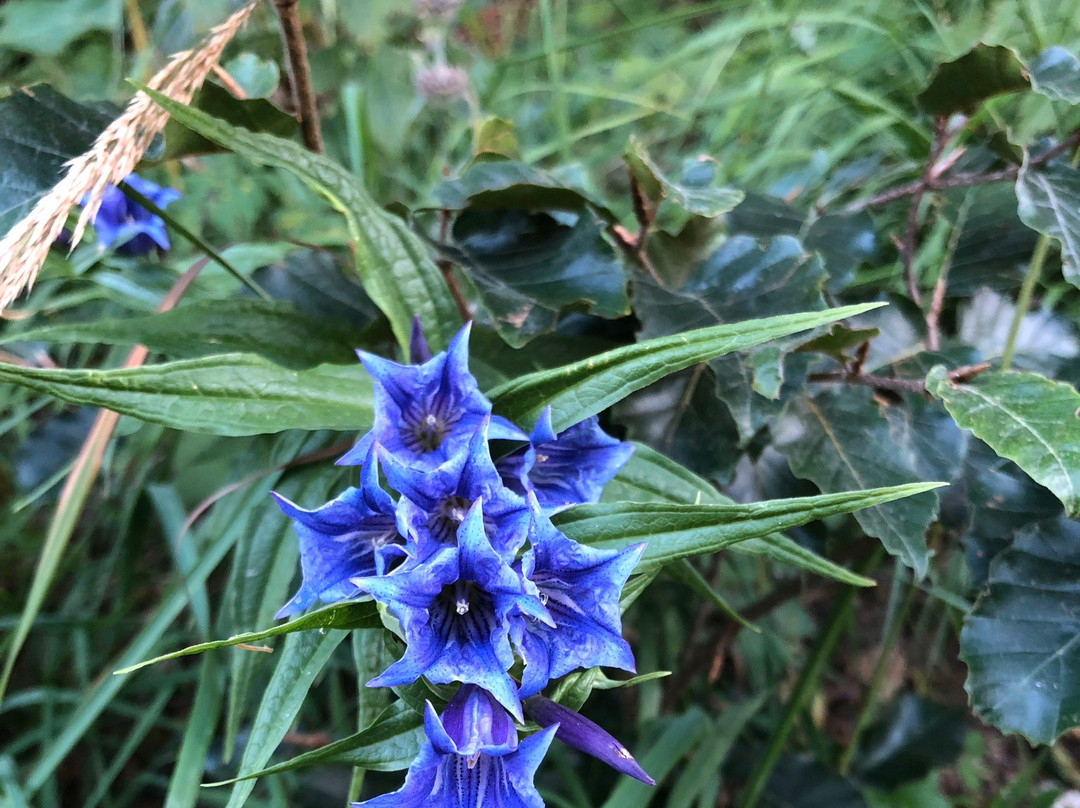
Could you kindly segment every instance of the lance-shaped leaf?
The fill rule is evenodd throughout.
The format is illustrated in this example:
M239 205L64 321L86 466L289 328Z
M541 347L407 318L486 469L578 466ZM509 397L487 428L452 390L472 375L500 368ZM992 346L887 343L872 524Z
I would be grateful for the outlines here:
M876 506L938 488L944 484L931 482L808 497L768 501L743 505L681 505L654 503L619 503L576 506L555 516L553 522L569 537L584 544L609 548L620 548L644 541L648 543L639 568L721 550L743 541L758 539L768 543L770 534L830 516Z
M914 482L920 478L915 469L915 455L910 443L900 444L891 424L866 389L844 388L793 401L774 426L773 433L777 448L786 456L795 476L810 480L825 492ZM863 530L881 540L886 549L913 569L919 578L925 574L929 559L924 533L937 511L938 502L935 494L928 494L863 510L855 516Z
M307 367L327 363L353 364L357 361L354 349L359 339L356 329L341 321L319 319L302 313L288 302L230 299L197 302L164 313L118 319L101 319L80 323L68 323L2 335L0 342L37 341L52 343L84 342L114 345L142 344L153 352L180 358L239 352L257 353L277 363L290 367Z
M822 311L787 315L705 328L637 343L558 368L526 375L499 386L490 392L495 411L520 424L533 424L545 406L551 406L553 426L557 432L601 411L629 394L679 370L733 351L746 349L773 339L826 324L876 308L882 304L861 304Z
M992 447L997 454L1012 460L1035 480L1053 492L1064 504L1070 516L1080 512L1080 394L1070 385L1033 373L1005 372L985 373L964 384L951 382L944 367L939 366L932 369L927 378L927 391L941 400L958 425L969 430Z
M209 787L226 785L288 771L303 769L317 765L348 765L375 771L397 771L407 768L416 755L423 737L423 715L409 707L404 701L398 701L382 712L372 725L352 735L270 767L228 780L205 784Z
M39 369L0 364L0 381L25 386L71 403L98 406L176 429L230 436L274 433L289 429L326 429L355 431L372 423L371 383L361 366L325 365L303 370L291 370L251 354L229 354L128 369L98 370L72 369Z
M1054 162L1032 169L1026 161L1017 178L1016 188L1019 215L1022 221L1036 231L1051 236L1061 243L1062 268L1065 278L1075 285L1080 287L1080 171L1064 163Z
M154 664L215 649L253 643L277 636L290 634L299 631L338 629L352 629L377 627L382 625L374 602L370 601L337 603L308 613L292 621L259 631L242 633L225 639L197 644L114 671L118 675L127 674Z
M1080 636L1080 524L1062 517L1027 528L1018 534L1012 547L1000 554L991 568L989 587L964 622L960 655L970 671L966 687L976 714L1004 732L1019 732L1033 742L1050 744L1064 731L1080 723Z
M236 127L146 88L142 88L176 120L206 138L256 163L286 169L323 196L344 215L353 241L357 270L368 294L386 315L403 350L407 350L413 314L419 315L426 336L438 347L444 346L460 323L460 317L440 272L431 260L423 244L403 221L381 209L345 168L330 160L307 151L293 142Z

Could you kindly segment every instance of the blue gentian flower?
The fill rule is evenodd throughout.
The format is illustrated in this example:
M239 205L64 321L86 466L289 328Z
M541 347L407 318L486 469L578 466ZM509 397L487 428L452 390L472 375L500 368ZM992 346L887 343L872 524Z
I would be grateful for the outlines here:
M147 255L156 249L169 250L170 244L163 220L130 199L117 187L109 186L104 193L100 207L93 220L99 243L106 248L113 247L117 253L130 256ZM123 181L162 209L181 197L179 192L171 188L161 187L130 173Z
M535 587L528 581L529 561L523 558L523 573L511 568L492 546L485 532L481 500L474 502L457 531L457 543L438 550L422 563L384 576L354 578L352 583L385 605L400 622L407 645L403 656L383 673L366 684L371 687L406 685L423 676L435 683L465 682L482 686L520 720L522 715L517 689L508 672L515 658L508 637L510 613L527 615L538 625L553 625Z
M596 415L588 418L556 435L552 425L550 408L545 408L530 437L530 445L501 458L496 465L507 486L521 494L533 490L541 506L550 512L578 504L598 501L604 486L628 460L633 451L633 446L607 435L600 427Z
M410 767L404 784L400 790L359 803L353 803L354 808L543 808L544 803L533 783L534 775L558 727L549 727L517 743L517 733L505 714L497 717L498 705L483 702L487 696L482 690L463 686L439 719L430 703L426 706L424 722L426 737L419 754ZM453 714L463 714L464 721Z
M598 759L620 772L649 785L655 785L655 781L647 774L623 745L599 726L570 708L539 695L535 695L524 700L525 712L543 727L557 726L555 738Z
M279 619L306 609L317 600L330 603L354 597L361 593L349 578L384 574L395 560L404 555L403 541L397 530L395 503L379 485L377 462L372 451L362 470L360 488L349 488L334 500L314 510L306 510L276 493L272 494L281 510L294 521L294 529L299 538L302 584L296 594L276 614Z
M458 528L472 504L483 498L485 523L490 543L503 558L511 561L524 542L530 521L530 514L526 500L505 487L490 457L487 440L488 420L486 415L474 433L469 444L443 464L431 469L406 465L387 452L379 452L388 484L402 496L397 507L400 532L416 543L415 559L419 562L455 539Z
M543 622L523 613L511 616L511 637L526 665L520 690L522 698L538 693L548 682L579 668L606 666L633 672L635 668L631 649L621 635L620 594L627 579L639 561L645 545L639 544L620 550L604 550L583 546L561 534L541 511L530 493L534 514L529 536L530 548L522 559L521 570L535 586L554 623Z
M475 379L468 370L468 338L472 324L466 324L452 339L447 350L418 365L402 365L362 351L358 353L363 364L374 380L374 424L372 430L337 462L343 465L354 465L362 462L371 443L377 442L403 463L431 468L443 464L466 448L483 419L491 414L491 403L479 390ZM489 435L490 439L528 440L523 432L505 419L495 416L490 419Z

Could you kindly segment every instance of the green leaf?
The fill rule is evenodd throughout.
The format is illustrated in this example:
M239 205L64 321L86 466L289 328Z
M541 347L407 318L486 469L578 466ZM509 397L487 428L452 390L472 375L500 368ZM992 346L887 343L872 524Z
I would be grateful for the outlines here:
M303 370L288 370L260 357L247 354L229 354L128 369L96 370L72 369L39 369L0 364L0 380L46 393L67 402L102 407L176 429L230 436L273 433L289 429L330 429L346 431L360 430L371 422L371 382L361 366L325 365Z
M1071 51L1056 45L1042 51L1030 66L1032 89L1054 100L1064 101L1073 104L1080 103L1080 60Z
M37 201L61 179L65 162L88 150L97 136L112 120L117 111L109 105L90 105L72 101L46 84L17 90L6 98L0 99L0 237L26 215ZM42 132L49 133L47 141L40 136Z
M1031 85L1025 67L1012 49L998 45L992 46L980 43L957 59L938 65L928 86L917 98L920 107L934 116L947 116L956 112L971 113L987 99L997 95L1030 89Z
M282 111L263 98L237 99L228 90L213 82L206 82L195 95L191 102L192 107L225 123L254 132L264 132L284 138L294 137L299 130L299 123L296 118ZM164 130L165 146L161 159L167 160L226 151L225 147L170 119Z
M201 779L210 746L214 738L221 707L222 687L214 657L208 656L203 658L198 682L180 748L170 779L168 792L165 799L164 808L194 808L198 803Z
M142 344L153 352L180 358L239 352L256 353L286 367L303 368L325 363L354 364L357 360L353 348L360 338L356 329L340 321L317 319L301 313L292 304L257 300L229 299L197 302L164 313L120 319L102 319L79 323L69 323L0 336L0 343L16 341L38 341L52 343L96 343L114 345Z
M619 318L629 312L626 275L610 244L603 238L601 229L590 212L555 215L511 209L496 211L465 210L455 221L451 233L460 250L460 259L479 289L501 335L516 347L537 335L553 329L561 312L570 309L586 311L605 318Z
M77 39L92 31L115 31L119 36L123 24L121 0L36 0L32 2L0 4L0 48L49 56L59 56Z
M226 639L200 643L114 671L116 675L124 675L145 667L181 657L193 655L220 648L253 643L276 636L287 635L298 631L369 628L382 626L374 601L352 601L333 604L305 614L289 622L263 630L239 634Z
M880 332L879 328L853 329L841 324L833 324L827 333L822 334L798 345L794 350L800 352L815 352L824 354L833 358L842 363L850 360L849 351L878 336Z
M490 392L496 411L518 423L528 425L535 421L545 406L551 406L555 430L561 430L605 409L631 393L681 369L733 351L743 350L773 339L826 324L876 308L882 304L862 304L823 311L803 313L717 326L641 342L611 351L559 368L526 375L499 386Z
M827 214L815 220L805 233L804 243L806 247L820 253L829 276L826 282L826 290L837 293L850 283L858 266L874 258L878 248L876 227L868 211L854 214Z
M332 161L311 153L294 143L266 134L254 133L235 127L143 87L145 91L176 120L205 137L259 164L282 168L292 173L323 196L344 215L353 241L357 270L368 294L386 315L403 350L407 350L412 317L418 315L430 342L437 348L445 345L460 323L460 316L439 270L430 259L422 242L401 220L379 208L347 170Z
M792 401L772 428L776 448L785 455L795 476L812 481L825 492L914 482L918 480L911 446L898 444L891 425L866 389L845 387ZM866 509L855 516L867 535L879 538L887 550L913 569L919 578L928 570L929 554L924 538L926 529L937 512L938 500L935 494L927 494Z
M713 183L716 172L714 162L708 158L695 158L685 161L682 182L677 182L668 177L650 157L643 143L632 137L624 157L639 186L655 206L665 199L689 214L706 218L714 218L731 210L744 199L743 191L729 187L716 187Z
M582 192L570 187L549 174L531 166L513 160L499 159L486 159L472 164L460 178L441 182L433 192L443 209L454 210L502 211L513 210L584 211L590 201Z
M243 52L227 61L223 67L228 74L244 91L248 98L267 98L278 88L280 81L280 71L276 63L269 59L263 59L251 52Z
M278 655L274 672L267 686L251 729L248 742L240 763L239 776L243 777L262 769L294 721L316 676L320 673L333 652L347 635L347 631L328 629L290 634ZM234 785L226 808L241 808L254 788L254 780L245 780Z
M1080 669L1080 525L1063 517L1021 530L1011 548L1000 554L991 568L989 587L964 622L959 655L968 668L967 690L974 710L982 719L1006 733L1019 732L1034 743L1052 744L1061 733L1080 723L1080 681L1075 672Z
M624 501L693 504L734 504L731 500L723 496L709 483L681 465L650 448L636 443L634 454L604 490L603 502L620 502ZM750 539L733 545L732 550L766 556L775 561L853 585L866 585L868 580L820 556L779 532L761 539Z
M386 709L371 726L355 734L262 770L228 780L206 784L207 788L221 786L283 772L308 768L317 765L349 765L377 771L397 771L407 768L416 756L423 737L423 715L410 708L401 700Z
M1062 162L1054 162L1031 169L1026 160L1020 171L1016 185L1019 216L1026 225L1039 232L1057 239L1061 244L1062 270L1065 278L1075 286L1080 286L1080 171Z
M717 551L750 539L758 539L768 544L770 534L833 515L873 507L935 489L944 484L922 482L891 487L791 499L766 501L747 505L685 505L628 502L577 506L557 514L553 520L566 535L584 544L613 548L620 548L641 542L648 543L640 564L644 567Z
M1036 373L1002 372L985 373L966 384L951 383L943 366L932 368L927 378L927 390L942 402L958 424L991 446L998 455L1014 461L1037 482L1049 489L1061 500L1070 516L1080 515L1080 394L1070 385L1048 379Z

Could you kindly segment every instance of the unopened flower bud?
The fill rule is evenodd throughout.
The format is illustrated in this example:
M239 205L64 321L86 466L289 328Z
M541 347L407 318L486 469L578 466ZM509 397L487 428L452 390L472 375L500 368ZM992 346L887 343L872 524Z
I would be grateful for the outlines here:
M445 102L465 97L469 88L469 78L465 71L459 68L440 63L436 63L422 68L416 73L414 84L417 91L428 100L435 102Z

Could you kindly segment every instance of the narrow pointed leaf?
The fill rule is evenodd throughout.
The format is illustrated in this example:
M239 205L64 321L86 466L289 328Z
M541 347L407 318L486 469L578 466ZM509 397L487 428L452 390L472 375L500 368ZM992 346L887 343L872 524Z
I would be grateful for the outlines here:
M496 411L517 423L532 424L546 406L551 406L554 428L559 431L605 409L631 393L683 368L735 351L749 348L769 340L830 323L876 308L883 304L873 303L748 321L705 328L641 342L614 350L562 367L525 375L489 391Z
M114 671L118 675L127 674L142 668L162 662L211 650L243 644L249 644L273 637L290 634L298 631L336 629L352 629L382 626L373 601L339 603L316 610L289 622L260 631L242 633L225 639L197 644Z
M423 244L403 221L381 209L346 169L329 159L309 152L297 144L268 134L250 132L175 101L146 87L140 87L178 122L206 138L256 163L286 169L323 196L345 216L354 247L357 271L368 294L386 315L403 350L407 351L412 317L417 314L433 347L443 347L460 324L460 317L440 272L430 258Z
M1071 517L1080 513L1080 393L1070 385L1052 380L1035 373L1005 372L984 373L965 385L950 382L944 367L939 366L932 369L927 378L927 390L944 404L959 426L969 430L992 447L998 455L1012 460L1036 481L1052 491L1062 502Z
M227 354L129 369L94 370L78 369L39 369L0 364L0 381L27 387L71 403L97 406L176 429L230 436L273 433L291 429L358 430L371 423L371 382L360 365L326 365L295 371L250 354Z
M566 535L582 543L609 548L618 548L644 541L648 544L641 561L643 567L721 550L743 541L756 538L768 543L770 534L830 516L874 506L941 487L942 483L931 482L800 498L767 501L745 505L679 505L655 503L620 503L577 506L557 515L553 521Z

